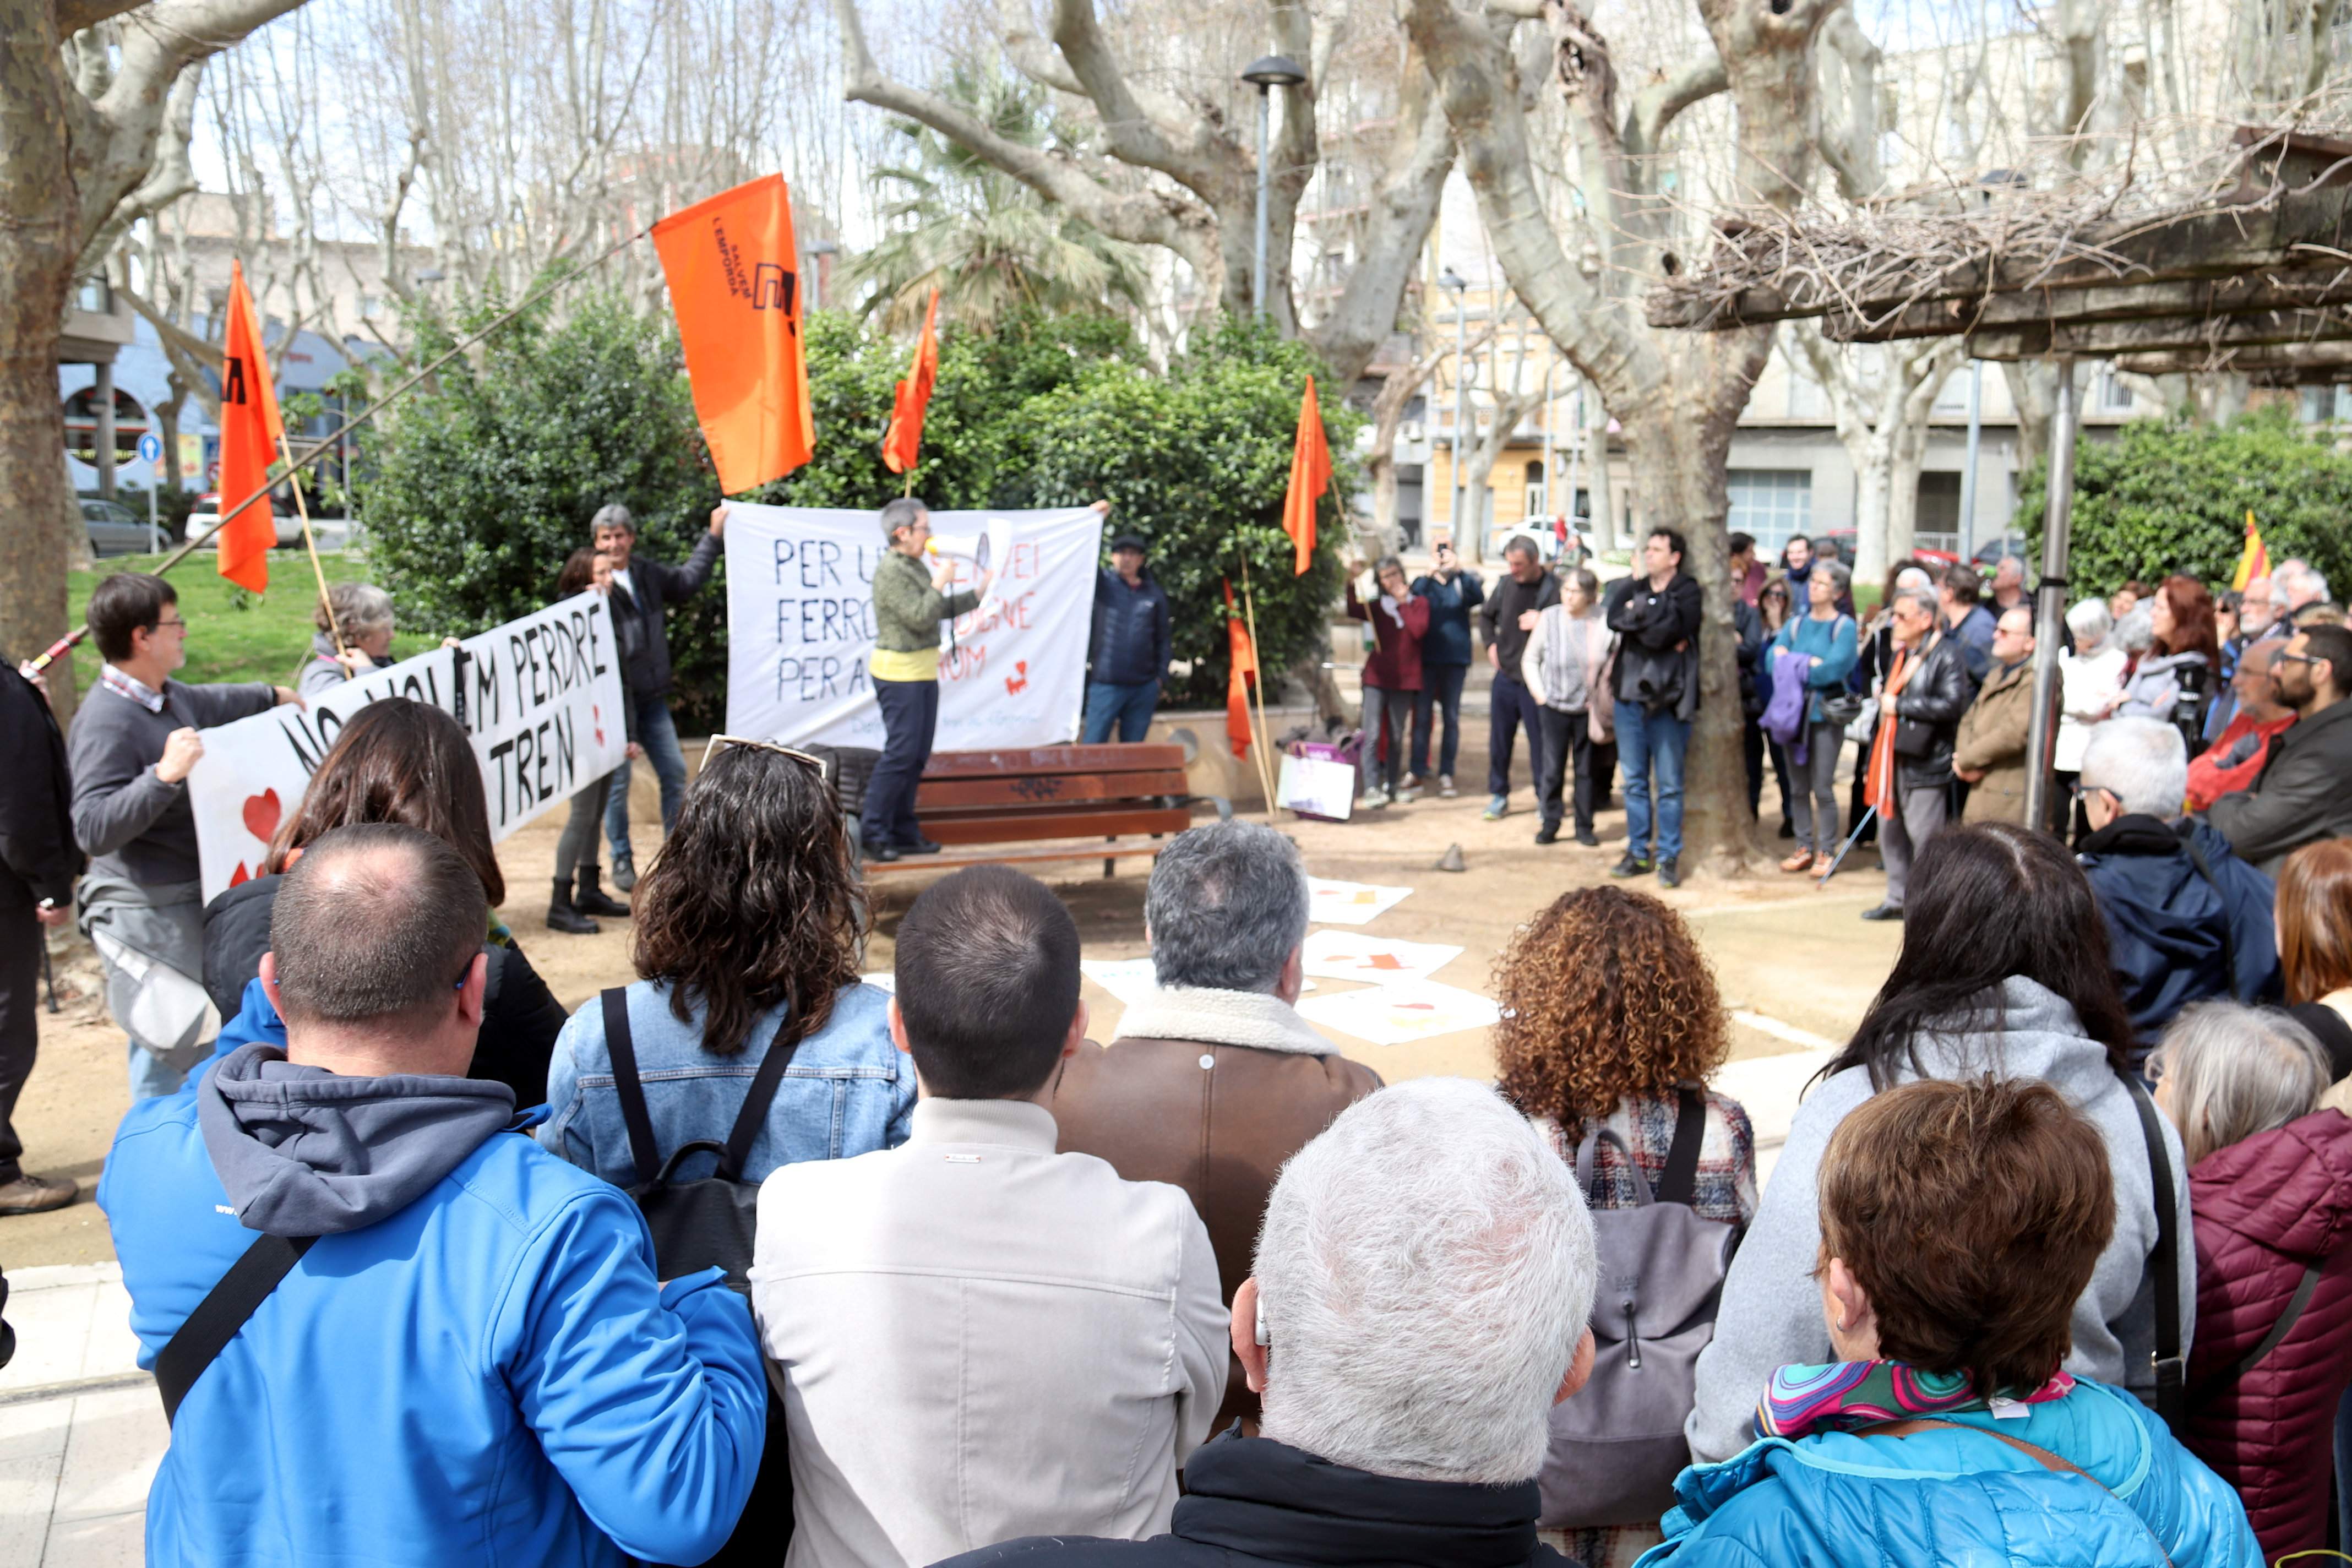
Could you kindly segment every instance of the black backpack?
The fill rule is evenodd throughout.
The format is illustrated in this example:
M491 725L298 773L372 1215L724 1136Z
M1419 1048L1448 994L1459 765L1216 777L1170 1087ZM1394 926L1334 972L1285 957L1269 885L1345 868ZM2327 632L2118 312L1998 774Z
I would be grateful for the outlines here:
M601 992L606 1045L639 1184L628 1189L652 1234L658 1278L667 1280L716 1266L725 1270L729 1287L747 1295L755 1234L758 1184L742 1181L742 1170L799 1043L783 1038L793 1019L790 1006L753 1078L726 1142L698 1139L662 1157L654 1132L635 1057L623 987ZM778 1373L762 1352L769 1384L766 1435L758 1479L733 1533L709 1565L781 1563L793 1531L793 1511L783 1399ZM719 1159L714 1174L689 1182L674 1179L679 1162L696 1152L715 1152Z

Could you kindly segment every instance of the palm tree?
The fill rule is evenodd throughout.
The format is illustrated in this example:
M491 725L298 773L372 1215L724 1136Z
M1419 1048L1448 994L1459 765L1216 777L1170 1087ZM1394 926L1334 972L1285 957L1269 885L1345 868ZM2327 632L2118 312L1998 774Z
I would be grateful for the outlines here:
M1055 314L1141 309L1149 275L1139 247L1110 238L927 127L900 120L891 127L908 143L908 158L876 172L890 198L881 210L887 233L845 269L850 287L864 290L860 314L879 315L886 331L912 331L920 322L931 288L939 288L944 315L983 332L1023 306ZM958 63L940 90L985 120L999 135L1041 148L1068 143L1073 137L1051 114L1043 88Z

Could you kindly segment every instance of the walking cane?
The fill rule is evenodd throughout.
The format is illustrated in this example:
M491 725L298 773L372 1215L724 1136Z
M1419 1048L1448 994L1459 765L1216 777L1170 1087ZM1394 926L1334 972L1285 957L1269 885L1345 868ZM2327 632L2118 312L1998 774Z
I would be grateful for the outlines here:
M54 1016L61 1011L55 990L51 958L45 936L42 944L42 972L47 992L47 1011Z
M1831 878L1834 875L1863 833L1878 816L1878 807L1873 804L1868 808L1827 868L1816 883L1816 890L1822 890Z

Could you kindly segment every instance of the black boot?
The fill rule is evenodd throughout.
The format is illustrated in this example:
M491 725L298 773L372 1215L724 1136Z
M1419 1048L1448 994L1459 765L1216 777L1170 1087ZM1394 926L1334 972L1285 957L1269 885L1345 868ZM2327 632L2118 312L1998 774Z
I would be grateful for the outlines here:
M627 917L632 913L630 907L607 897L600 888L601 876L598 867L585 866L577 869L577 892L573 906L582 913L590 916Z
M572 904L572 887L569 879L556 879L553 884L553 892L545 923L551 931L569 934L597 934L600 929L595 921L581 913Z

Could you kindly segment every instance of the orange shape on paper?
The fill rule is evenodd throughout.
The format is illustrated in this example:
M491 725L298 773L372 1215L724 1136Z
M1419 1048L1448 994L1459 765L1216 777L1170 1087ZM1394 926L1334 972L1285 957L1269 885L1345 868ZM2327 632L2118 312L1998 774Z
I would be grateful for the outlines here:
M1367 956L1363 962L1363 966L1370 969L1387 971L1402 971L1408 967L1392 955L1386 953L1378 953Z

